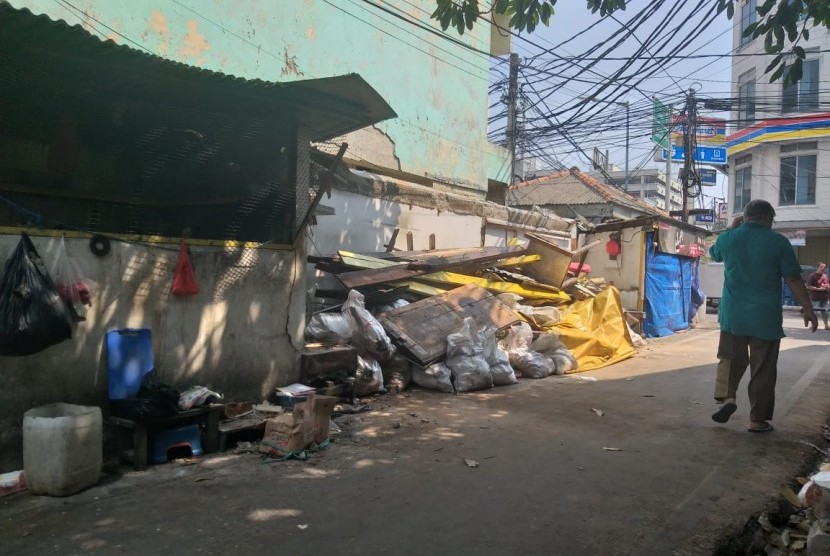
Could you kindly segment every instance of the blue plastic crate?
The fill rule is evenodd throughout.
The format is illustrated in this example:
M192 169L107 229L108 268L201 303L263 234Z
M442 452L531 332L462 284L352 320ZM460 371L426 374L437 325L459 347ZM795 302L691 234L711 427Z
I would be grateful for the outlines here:
M108 382L108 393L111 400L121 399L136 396L145 375L153 369L154 365L153 361L152 338L151 329L119 329L106 333Z
M163 430L154 434L151 439L151 461L156 464L168 462L168 453L171 449L185 447L189 448L192 456L199 456L203 454L200 435L200 428L196 423L178 428Z

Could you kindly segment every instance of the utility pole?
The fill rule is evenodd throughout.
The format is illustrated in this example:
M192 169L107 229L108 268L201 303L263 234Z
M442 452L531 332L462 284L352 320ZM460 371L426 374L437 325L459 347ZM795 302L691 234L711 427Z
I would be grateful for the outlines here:
M688 204L690 187L696 182L699 183L695 166L696 134L696 108L695 91L691 88L687 94L685 112L684 155L684 171L682 177L683 200L682 211L682 221L688 224L689 209Z
M510 174L508 182L508 186L514 183L516 159L517 133L518 128L517 123L518 75L520 60L518 54L512 52L510 57L508 97L507 102L508 106L508 110L506 132L509 151L510 149Z

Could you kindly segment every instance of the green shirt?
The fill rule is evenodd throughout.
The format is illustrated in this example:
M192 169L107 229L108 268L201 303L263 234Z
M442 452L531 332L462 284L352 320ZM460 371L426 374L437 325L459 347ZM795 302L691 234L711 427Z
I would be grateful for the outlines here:
M767 340L776 340L784 337L782 325L782 278L801 275L801 269L792 247L787 239L760 223L746 222L736 228L723 232L709 251L713 261L724 263L724 283L719 314L720 329L741 336L750 336Z

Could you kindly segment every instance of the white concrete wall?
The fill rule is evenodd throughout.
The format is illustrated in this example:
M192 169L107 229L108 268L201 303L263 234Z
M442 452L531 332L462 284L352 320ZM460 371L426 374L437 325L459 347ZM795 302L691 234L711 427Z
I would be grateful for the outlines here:
M601 239L601 244L589 251L586 261L592 268L590 277L603 277L609 283L613 283L620 292L622 307L627 310L634 311L642 310L640 306L641 270L644 263L642 258L644 233L640 228L628 228L621 231L621 252L614 261L610 258L605 249L605 245L610 238L609 232L605 232L588 235L583 243L587 244Z
M482 218L474 215L459 215L444 211L364 196L356 193L334 189L330 199L324 199L324 204L335 209L337 215L317 217L318 223L314 228L310 253L329 255L340 249L359 252L383 251L395 228L400 229L395 244L396 248L407 250L406 234L412 232L414 250L429 250L429 235L435 234L435 247L439 249L461 247L477 247L481 245Z
M67 239L67 249L85 275L94 285L92 305L87 320L74 326L73 338L27 357L0 357L0 369L3 379L0 391L0 472L21 468L21 428L23 412L31 407L54 402L106 404L107 386L104 334L110 330L127 327L152 329L154 358L161 380L180 389L192 384L206 385L234 400L260 400L274 387L298 380L298 353L302 346L305 317L305 248L302 240L298 251L258 250L191 246L190 250L200 293L188 298L173 297L169 292L178 255L178 245L144 246L113 241L111 253L98 259L88 249L89 239ZM31 237L48 268L51 264L57 243L56 237ZM5 262L19 241L19 235L0 235L0 261Z

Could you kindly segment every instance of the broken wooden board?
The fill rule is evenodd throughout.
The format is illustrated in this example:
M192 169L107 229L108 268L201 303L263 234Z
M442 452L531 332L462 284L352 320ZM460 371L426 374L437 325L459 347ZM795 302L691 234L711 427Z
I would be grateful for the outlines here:
M425 262L424 261L396 263L391 266L346 272L336 275L343 285L349 288L354 288L392 281L405 280L428 273L468 265L484 264L502 259L509 258L524 254L525 249L514 247L486 247L471 249L459 255L448 257L442 257Z
M425 366L439 360L445 356L447 347L447 336L458 331L462 326L464 318L472 317L480 327L491 326L502 328L520 321L519 315L484 289L474 285L467 285L447 292L441 295L428 298L388 312L379 316L379 320L389 335L395 338L397 345L404 350L419 364Z

